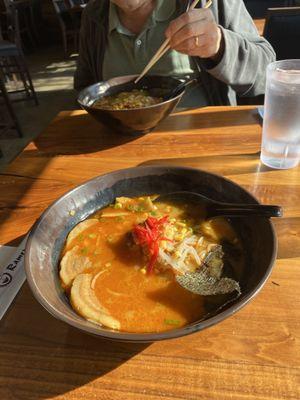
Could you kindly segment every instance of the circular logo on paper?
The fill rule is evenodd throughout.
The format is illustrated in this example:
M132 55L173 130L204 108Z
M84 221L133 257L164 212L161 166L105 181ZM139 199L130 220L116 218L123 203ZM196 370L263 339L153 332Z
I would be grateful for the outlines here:
M2 273L4 274L0 275L0 287L3 287L9 285L12 280L12 276L8 273Z

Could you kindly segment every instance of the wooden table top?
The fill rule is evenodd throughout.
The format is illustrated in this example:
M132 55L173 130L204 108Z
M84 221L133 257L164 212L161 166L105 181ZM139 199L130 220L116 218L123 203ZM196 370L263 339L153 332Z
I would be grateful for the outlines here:
M0 325L0 398L4 400L28 399L87 400L101 399L112 400L169 399L206 400L249 400L300 399L300 348L299 344L300 320L299 284L300 280L300 168L277 171L262 166L259 161L261 129L254 107L211 107L172 115L152 133L135 139L111 134L82 111L62 112L38 139L28 145L19 157L0 176L0 244L13 243L29 230L34 221L49 204L70 189L88 179L110 171L131 166L164 164L196 167L224 175L247 189L264 203L280 204L284 207L285 217L275 221L279 242L278 259L270 279L255 299L238 313L214 327L187 337L151 344L128 344L111 342L89 336L54 319L38 304L25 284Z

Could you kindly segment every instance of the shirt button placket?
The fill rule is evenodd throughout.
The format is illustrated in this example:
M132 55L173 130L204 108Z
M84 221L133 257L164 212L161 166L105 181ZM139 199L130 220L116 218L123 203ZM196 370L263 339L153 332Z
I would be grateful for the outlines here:
M135 41L135 52L134 50L135 56L135 65L138 66L139 70L141 68L140 63L143 58L142 55L142 41L140 38Z

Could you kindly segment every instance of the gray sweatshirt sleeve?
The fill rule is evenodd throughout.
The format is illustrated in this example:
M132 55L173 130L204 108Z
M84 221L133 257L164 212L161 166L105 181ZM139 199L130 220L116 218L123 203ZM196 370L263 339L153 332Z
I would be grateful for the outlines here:
M240 96L255 96L264 93L265 87L265 78L267 65L276 59L275 53L271 45L262 37L258 33L255 25L242 0L219 0L219 6L223 9L221 13L223 20L219 21L223 34L225 47L223 56L220 62L212 68L206 62L202 63L207 72L217 79L230 86Z

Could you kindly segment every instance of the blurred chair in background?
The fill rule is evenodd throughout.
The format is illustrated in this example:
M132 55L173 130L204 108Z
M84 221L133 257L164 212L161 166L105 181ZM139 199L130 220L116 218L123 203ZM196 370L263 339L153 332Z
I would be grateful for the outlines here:
M0 41L0 75L5 83L12 88L9 90L9 94L24 93L26 97L19 97L14 101L33 100L37 106L38 102L37 98L32 81L26 62L25 58L21 50L17 46L16 44L6 41Z
M4 104L20 136L22 135L21 129L11 103L12 96L15 96L14 101L33 100L37 106L38 105L38 101L24 55L21 48L18 44L3 38L2 31L0 25L0 95L4 100ZM16 41L18 41L17 36L18 29L12 33L15 37ZM25 96L20 97L19 94L23 94L24 92ZM17 13L17 9L12 12Z
M74 45L74 51L77 52L78 48L79 35L80 27L80 19L76 18L79 16L73 15L69 10L64 0L52 0L60 25L62 34L64 52L66 59L68 55L68 38L72 38Z
M272 8L268 9L263 35L272 45L275 51L278 60L289 59L300 59L300 7L287 7L285 8Z
M14 0L3 0L6 8L6 14L10 30L11 30L18 39L19 42L18 45L22 46L23 50L29 46L36 49L36 39L38 35L36 31L35 23L33 15L32 0L12 1Z
M5 122L4 120L0 121L0 129L6 130L7 129L15 129L20 137L24 136L23 135L22 130L17 117L14 110L8 94L4 83L0 75L0 97L2 97L4 102L4 105L11 121Z
M16 129L17 132L20 137L22 136L22 131L17 117L15 113L9 97L3 80L1 74L0 77L0 95L3 100L4 106L6 109L12 123L11 125L10 121L6 123L3 118L0 122L0 128L4 129L8 129L11 128ZM9 47L9 42L5 42L2 36L1 29L0 30L0 55L1 53L1 47L2 49L5 47ZM0 61L1 63L1 59L0 57Z

